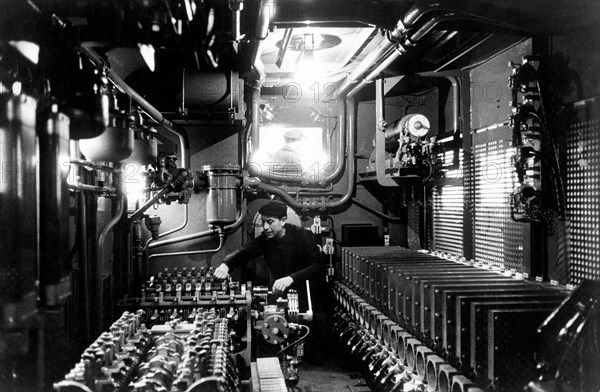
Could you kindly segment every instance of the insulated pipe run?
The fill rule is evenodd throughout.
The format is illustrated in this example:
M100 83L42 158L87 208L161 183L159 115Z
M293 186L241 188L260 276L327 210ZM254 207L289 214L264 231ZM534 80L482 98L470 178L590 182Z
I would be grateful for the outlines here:
M116 86L135 101L145 113L146 113L155 121L178 138L180 147L181 163L182 168L188 168L189 146L184 134L176 129L176 125L164 117L160 111L159 111L127 84L114 70L110 69L102 58L91 47L81 47L81 50L92 62L96 66L106 70L107 76L112 82Z
M425 13L442 10L448 8L442 3L435 3L425 4L417 3L407 12L402 20L399 20L394 30L386 32L386 38L377 48L361 61L351 74L347 77L335 93L335 97L341 96L354 84L363 78L370 68L377 64L381 59L385 59L391 54L388 50L404 36L408 31Z
M441 3L421 4L417 4L410 9L406 14L403 20L399 21L395 29L387 33L387 40L366 57L344 81L335 93L333 97L338 97L344 94L351 86L359 81L363 84L370 83L364 80L367 72L374 67L376 67L374 71L370 72L371 75L378 75L382 71L407 49L413 46L421 39L429 33L435 26L441 22L449 20L466 20L485 23L494 26L511 30L518 32L527 32L524 28L492 19L480 16L472 13L455 10L451 6ZM410 36L408 36L410 30L424 14L433 11L450 11L443 15L435 17L426 22L420 29ZM402 49L400 53L388 50L397 42ZM388 60L391 55L393 60ZM370 75L365 79L371 79ZM384 62L386 66L382 66Z
M110 221L105 224L98 236L97 241L97 258L95 268L95 286L94 288L97 296L96 300L97 312L97 322L101 330L104 329L103 318L104 305L103 300L103 295L104 289L103 285L104 271L104 243L108 234L119 221L121 219L127 203L125 194L117 199L117 207L114 215Z
M201 250L191 251L174 252L168 253L162 253L150 255L148 258L148 262L155 258L166 257L192 255L203 254L216 253L222 249L225 241L225 233L220 231L219 236L219 243L218 248Z

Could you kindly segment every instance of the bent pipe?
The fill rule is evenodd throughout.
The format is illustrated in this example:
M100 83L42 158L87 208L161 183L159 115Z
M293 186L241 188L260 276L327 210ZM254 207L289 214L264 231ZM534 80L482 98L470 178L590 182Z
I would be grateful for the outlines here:
M97 240L97 259L95 265L95 271L94 288L97 296L96 300L97 310L97 320L101 330L103 327L103 310L104 312L103 296L104 286L103 288L104 266L104 243L108 234L119 221L123 214L127 203L125 195L121 195L117 200L117 207L115 213L109 222L106 223L99 234Z
M177 227L167 231L163 233L159 233L158 238L161 238L169 235L179 231L186 227L189 221L189 207L188 203L184 203L184 214L183 219L181 225Z
M151 249L186 241L206 237L212 235L218 234L220 230L219 228L213 228L200 232L186 235L166 240L150 243L147 247ZM245 219L246 215L246 210L245 203L243 200L240 215L234 223L227 225L222 228L222 232L228 235L229 234L239 228Z
M133 89L113 70L106 63L92 48L88 47L82 46L81 51L89 58L92 63L98 67L106 70L107 76L113 84L130 97L139 105L141 109L151 117L155 121L165 129L176 136L179 141L182 168L189 168L189 143L184 133L176 129L177 127L174 123L164 117L160 111L159 111Z
M177 252L163 253L153 254L148 257L148 262L155 258L166 257L170 257L190 255L207 254L211 253L215 253L221 250L225 242L225 233L220 231L219 236L219 244L217 248L192 251L185 251Z

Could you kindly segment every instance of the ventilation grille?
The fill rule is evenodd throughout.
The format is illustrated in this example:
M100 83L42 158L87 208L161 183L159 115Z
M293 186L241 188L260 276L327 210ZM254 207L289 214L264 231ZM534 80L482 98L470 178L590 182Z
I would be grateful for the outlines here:
M464 195L462 182L463 176L463 155L461 148L460 153L460 165L458 169L446 172L446 184L441 188L434 188L433 193L433 249L438 251L447 252L456 255L463 255L463 217ZM451 162L453 157L453 151L445 151L444 162Z
M523 266L523 224L515 222L510 218L510 209L509 196L512 190L513 167L511 163L511 158L514 154L514 149L511 145L511 135L509 127L505 127L474 135L474 212L473 217L474 239L474 255L476 260L485 261L502 268L511 269L520 272L525 272Z
M569 282L576 285L581 283L583 279L600 279L600 120L596 118L592 120L573 124L569 133L567 145L567 216L570 222L570 236L569 240L570 248Z

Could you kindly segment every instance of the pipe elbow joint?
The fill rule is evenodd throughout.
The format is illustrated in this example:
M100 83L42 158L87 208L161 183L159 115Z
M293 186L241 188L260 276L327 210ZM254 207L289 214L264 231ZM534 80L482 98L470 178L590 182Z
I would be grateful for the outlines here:
M258 188L261 184L262 183L260 179L257 177L246 177L244 180L244 187L249 189L253 189Z

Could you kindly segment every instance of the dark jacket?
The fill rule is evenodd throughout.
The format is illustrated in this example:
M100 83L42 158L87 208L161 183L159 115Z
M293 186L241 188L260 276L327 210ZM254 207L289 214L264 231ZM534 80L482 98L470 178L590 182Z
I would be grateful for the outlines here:
M308 231L293 225L285 224L285 235L278 239L267 239L264 233L225 258L224 263L232 270L242 265L249 260L262 255L265 260L270 272L270 285L276 280L286 276L292 277L294 281L292 288L299 289L306 280L322 280L325 272L324 261L312 234Z

